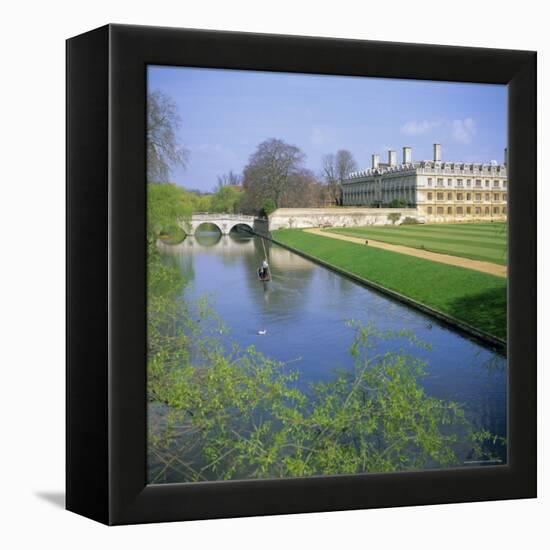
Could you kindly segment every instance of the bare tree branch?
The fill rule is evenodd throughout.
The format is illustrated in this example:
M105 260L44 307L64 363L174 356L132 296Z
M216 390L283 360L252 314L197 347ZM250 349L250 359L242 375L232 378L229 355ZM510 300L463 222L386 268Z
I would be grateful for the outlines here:
M167 182L170 175L170 170L178 166L186 166L190 152L177 142L176 132L182 122L172 99L162 92L157 90L149 93L147 99L147 182Z

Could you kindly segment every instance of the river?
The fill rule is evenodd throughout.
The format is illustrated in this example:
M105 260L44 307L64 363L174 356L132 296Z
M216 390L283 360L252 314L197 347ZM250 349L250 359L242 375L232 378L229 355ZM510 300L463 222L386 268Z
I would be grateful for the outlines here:
M230 332L222 337L243 347L254 345L257 350L300 371L300 384L305 388L312 382L329 380L337 369L351 369L353 365L349 350L355 332L345 322L353 319L366 325L369 321L382 330L410 330L421 340L431 345L431 351L414 347L413 353L427 362L427 376L420 381L428 394L438 398L458 402L477 427L487 429L499 436L506 436L506 378L507 362L504 356L425 314L352 281L268 241L244 234L221 236L215 232L204 231L173 246L161 245L163 251L176 260L190 282L184 291L186 298L193 300L207 294L213 307ZM272 282L262 283L257 279L256 270L264 255L265 245L272 274ZM403 339L389 340L381 344L389 350L403 347ZM506 461L505 451L501 451L500 461Z

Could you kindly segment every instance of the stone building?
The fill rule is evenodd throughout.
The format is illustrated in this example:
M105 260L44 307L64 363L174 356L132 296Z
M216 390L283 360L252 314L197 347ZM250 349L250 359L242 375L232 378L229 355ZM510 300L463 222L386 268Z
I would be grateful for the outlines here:
M419 215L432 222L442 221L507 220L507 153L505 149L503 164L490 163L486 164L442 161L440 144L433 144L433 160L413 161L411 147L403 147L403 156L402 163L398 164L396 160L396 152L392 150L388 151L388 163L381 163L378 154L372 155L372 167L367 170L351 173L342 185L343 206L388 207L393 200L418 210Z

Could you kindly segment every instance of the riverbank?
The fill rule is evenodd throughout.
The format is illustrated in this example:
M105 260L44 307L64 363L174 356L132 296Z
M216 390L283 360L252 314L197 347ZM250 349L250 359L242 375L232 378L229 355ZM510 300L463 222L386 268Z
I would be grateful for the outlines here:
M458 326L464 330L501 348L505 348L506 332L507 295L506 279L460 267L433 262L428 260L355 243L335 240L293 229L275 230L272 235L275 242L292 249L369 285L395 295L399 299L409 302Z

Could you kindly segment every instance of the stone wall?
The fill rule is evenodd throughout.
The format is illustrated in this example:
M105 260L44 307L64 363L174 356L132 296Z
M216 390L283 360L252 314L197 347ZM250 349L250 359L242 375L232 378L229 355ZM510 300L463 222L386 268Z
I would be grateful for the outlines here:
M279 208L269 216L269 227L271 231L279 229L288 228L333 227L346 227L393 224L387 217L391 214L400 214L400 218L395 223L400 224L406 217L415 218L420 224L426 221L423 216L420 216L416 208L369 208L347 207L337 207L333 208Z

